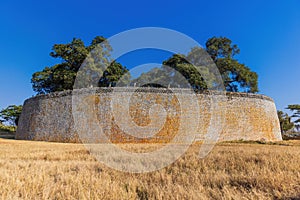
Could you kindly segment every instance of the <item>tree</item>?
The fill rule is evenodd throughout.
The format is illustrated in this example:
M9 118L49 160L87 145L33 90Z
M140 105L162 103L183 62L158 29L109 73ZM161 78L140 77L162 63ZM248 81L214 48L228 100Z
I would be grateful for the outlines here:
M236 92L240 91L247 92L251 92L253 93L258 92L258 75L250 70L247 66L238 62L235 58L233 57L241 52L237 45L233 44L231 40L225 37L214 37L209 39L206 43L206 49L208 53L216 64L221 74L227 91L231 91Z
M277 111L277 114L279 119L281 131L282 135L283 134L292 129L293 127L294 129L294 124L291 120L291 118L288 114L283 112L284 111Z
M163 68L169 67L180 73L188 82L190 86L194 89L199 90L205 90L211 88L213 84L214 80L213 74L209 71L209 68L205 67L206 63L202 62L203 60L198 58L206 58L200 55L204 52L202 52L203 49L195 47L189 52L187 56L182 55L180 54L176 54L167 60L163 62ZM173 80L179 83L181 83L180 85L184 87L184 80L180 80L180 76L176 73L175 74L178 77L173 77ZM169 70L171 74L174 74L173 72ZM201 60L201 62L198 61ZM189 63L192 62L194 63Z
M58 58L62 60L62 62L51 67L46 67L41 71L34 73L31 80L33 86L33 90L39 94L46 94L51 92L67 90L72 90L74 85L77 74L83 63L86 67L87 65L86 71L82 70L80 75L83 80L89 83L96 83L99 85L87 85L81 84L82 87L105 85L111 82L115 82L117 77L121 77L125 73L129 71L119 63L115 62L111 62L110 58L111 46L106 41L104 37L98 36L93 39L90 45L86 46L81 39L74 38L71 43L63 44L55 44L52 49L50 56L54 58ZM113 76L106 75L105 83L99 82L99 80L87 80L88 77L92 79L103 76L104 68L109 65L108 69L105 71L112 71L117 74ZM87 77L86 73L93 74ZM113 63L110 66L109 63Z
M288 109L293 112L293 116L292 114L291 118L296 118L296 120L294 122L296 127L298 128L300 125L300 105L298 104L294 104L292 105L288 105L287 109Z
M16 106L18 105L11 105L6 108L1 110L0 113L0 117L2 122L5 122L11 125L17 126L18 125L18 121L22 111L22 105Z
M188 82L193 89L200 90L213 89L218 87L218 85L223 84L227 91L238 92L250 92L254 93L258 91L257 81L258 77L256 73L251 71L246 65L240 63L234 58L240 51L237 45L233 45L231 41L228 38L222 37L217 38L213 37L206 42L206 50L195 46L187 55L175 54L170 58L163 62L162 68L156 68L146 73L142 74L143 75L133 81L139 82L142 78L145 83L151 76L154 81L165 79L167 84L178 86L173 81L183 83L183 80L178 81L179 76L171 70L166 67L167 66L180 73ZM218 83L216 79L217 75L213 68L209 66L215 63L222 77L223 83ZM180 87L184 87L182 83Z
M103 72L103 76L100 78L99 83L99 87L106 87L113 86L111 87L120 86L126 86L130 81L130 75L128 70L119 63L115 62L112 62L110 66Z

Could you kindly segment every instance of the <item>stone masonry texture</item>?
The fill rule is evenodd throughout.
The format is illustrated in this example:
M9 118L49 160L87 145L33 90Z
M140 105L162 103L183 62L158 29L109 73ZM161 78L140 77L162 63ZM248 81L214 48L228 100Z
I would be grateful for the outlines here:
M86 138L92 138L92 142L105 142L103 134L113 142L142 142L146 143L157 142L161 143L170 142L181 129L189 133L196 132L196 141L209 137L209 132L218 131L218 141L243 140L253 140L276 141L282 140L279 122L275 105L271 98L256 94L207 91L194 93L187 89L149 88L141 88L129 87L127 88L96 88L59 92L36 96L26 100L24 104L16 135L16 139L76 143L85 142ZM139 137L127 132L133 130L142 133L148 126L156 133L151 137ZM90 129L95 126L95 120L102 131L100 135L97 128ZM157 123L160 127L154 127Z

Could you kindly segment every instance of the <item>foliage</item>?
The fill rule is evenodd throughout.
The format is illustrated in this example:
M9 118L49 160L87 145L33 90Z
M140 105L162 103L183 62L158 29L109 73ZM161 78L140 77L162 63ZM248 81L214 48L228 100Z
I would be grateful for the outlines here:
M188 81L192 88L200 90L210 89L218 87L221 83L217 83L216 77L219 75L210 66L215 62L222 77L223 83L227 91L242 92L251 92L253 93L258 92L258 88L257 84L258 77L256 73L251 71L247 66L238 62L234 57L234 56L240 52L239 48L231 42L228 38L222 37L217 38L213 37L206 42L206 49L195 47L189 52L187 56L179 54L175 54L170 58L163 62L162 68L155 68L146 73L144 73L138 78L133 81L141 83L151 80L164 83L165 85L185 87L184 80L182 80L182 76ZM174 69L172 71L168 68ZM178 75L179 72L182 75ZM180 83L182 84L175 84Z
M83 70L80 71L79 75L81 82L76 85L79 87L87 87L114 84L118 78L128 71L128 70L119 63L111 62L110 58L111 46L106 41L104 37L98 36L93 39L90 45L86 46L81 39L74 38L71 43L63 44L55 44L52 49L50 56L54 58L59 58L62 62L51 67L45 67L42 71L36 72L32 75L31 81L33 85L33 90L39 94L44 94L57 91L72 90L75 82L76 76L81 66L83 66ZM95 79L102 76L104 71L104 67L109 65L102 83ZM113 76L110 72L116 73Z
M299 132L300 130L300 105L298 104L294 104L292 105L288 105L287 109L288 109L294 113L292 115L291 118L296 118L294 122L296 130Z
M182 88L191 87L195 89L207 89L207 85L202 76L203 74L209 77L209 72L207 68L200 66L195 67L187 61L187 58L183 55L179 54L175 54L169 59L163 62L162 68L154 68L146 73L142 73L141 76L132 81L144 86L161 87L180 87ZM200 75L199 70L201 73Z
M283 134L292 129L293 127L294 129L294 124L291 120L291 118L288 114L283 112L284 111L277 111L277 114L279 119L281 131L282 135Z
M197 48L193 48L187 56L176 54L164 62L162 68L155 68L148 73L144 73L139 77L133 81L143 85L151 86L168 85L172 87L188 87L189 85L193 88L202 90L215 87L219 84L215 79L215 74L209 66L213 62L215 62L220 72L226 88L229 91L257 92L257 74L253 72L245 65L240 63L234 58L240 51L237 45L233 44L228 38L222 37L212 37L206 43L206 49ZM111 46L107 43L104 37L96 36L89 46L85 46L84 42L80 39L74 38L71 43L63 44L55 44L50 55L54 58L60 58L62 62L51 67L46 67L41 71L34 73L31 80L34 91L40 94L44 94L57 91L72 90L74 86L75 80L81 80L75 83L77 88L98 86L102 87L127 85L130 81L130 75L126 67L110 59ZM210 55L211 59L203 59ZM109 66L105 71L104 66ZM102 77L99 81L95 79ZM157 82L152 85L151 82Z
M232 42L231 40L225 37L213 37L209 39L208 39L206 43L206 49L208 53L214 61L217 61L218 58L232 58L236 55L240 53L240 50L237 45L233 45L231 44Z
M221 74L227 91L231 91L236 92L240 91L247 92L251 92L253 93L258 92L258 75L250 70L247 66L238 62L238 60L234 59L235 55L239 54L240 50L237 45L233 45L231 40L225 37L214 37L209 39L206 43L206 49L208 53L216 64Z
M300 123L300 106L299 104L296 104L292 105L288 105L287 109L288 109L293 112L293 115L290 117L294 118L298 118L293 122L298 123Z
M9 132L15 132L16 131L16 127L14 126L7 126L0 123L0 131Z
M17 125L18 123L19 117L22 111L22 105L11 105L6 108L1 110L0 112L0 116L1 122L5 122L13 126Z
M151 86L156 87L166 86L173 87L188 88L190 87L196 90L203 90L208 89L213 87L215 82L215 78L213 73L209 67L206 67L213 62L202 58L207 58L207 52L201 48L195 47L189 52L187 56L180 54L174 54L172 57L165 61L163 61L161 68L154 68L148 72L141 74L142 75L133 81L141 85Z
M202 49L200 48L194 48L187 54L186 58L182 55L175 54L174 56L169 59L163 62L163 66L168 66L180 73L188 82L191 86L193 89L204 90L212 87L213 81L214 81L213 76L214 75L210 73L209 68L205 67L205 63L200 63L195 60L193 60L193 64L192 65L189 61L193 59L197 59L200 53L202 53ZM175 77L174 80L178 80L179 78ZM183 84L184 82L183 80L179 81Z
M119 63L115 62L112 62L110 66L104 71L102 76L99 81L99 86L102 87L106 87L113 86L111 87L118 86L126 86L130 81L130 75L128 70Z

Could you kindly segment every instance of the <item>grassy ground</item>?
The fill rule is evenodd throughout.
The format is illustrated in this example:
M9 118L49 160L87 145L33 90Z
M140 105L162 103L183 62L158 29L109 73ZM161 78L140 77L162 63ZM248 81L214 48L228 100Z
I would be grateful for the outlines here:
M300 199L300 141L287 141L279 143L269 143L265 144L240 142L220 143L214 149L205 159L198 159L199 144L194 144L185 155L170 166L159 171L142 174L135 174L120 172L109 168L97 162L82 145L23 141L0 139L0 192L2 199Z

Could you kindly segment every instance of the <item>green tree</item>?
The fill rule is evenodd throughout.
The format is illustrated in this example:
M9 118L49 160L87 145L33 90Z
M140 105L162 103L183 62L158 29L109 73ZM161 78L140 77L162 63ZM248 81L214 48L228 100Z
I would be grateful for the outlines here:
M41 71L34 73L31 80L34 91L38 94L44 94L57 91L72 90L75 82L76 76L79 75L82 80L77 86L84 87L97 86L111 84L116 82L116 77L121 77L125 73L129 71L119 63L115 62L111 62L110 55L112 48L106 41L104 37L98 36L93 39L90 45L86 46L81 39L74 38L71 43L63 44L55 44L52 49L53 50L50 54L51 57L60 59L62 62L51 67L46 67ZM113 76L108 73L105 74L105 84L98 80L93 80L103 75L104 67L109 65L108 69L105 71L117 73ZM82 69L78 75L79 70L82 65L89 66ZM88 85L92 83L94 85Z
M178 73L180 73L188 82L193 89L202 90L204 90L212 87L214 81L214 77L213 75L209 70L209 68L205 67L206 63L202 62L204 57L206 56L201 56L203 49L195 47L189 52L187 56L176 54L167 60L163 62L163 68L166 68L166 66L170 67L178 72L174 74L177 76L172 79L184 86L185 85L183 80L180 80L180 77ZM173 73L172 70L170 76L175 73ZM193 64L189 63L193 61ZM198 61L201 60L201 62ZM198 60L195 59L200 59Z
M237 45L233 44L231 40L225 37L214 37L209 39L206 43L206 50L216 64L221 74L227 91L231 91L236 92L240 91L245 92L251 92L253 93L258 92L258 75L250 70L247 66L238 62L238 60L234 59L234 56L240 53L240 50Z
M143 73L137 78L131 82L136 83L141 86L160 87L173 87L188 88L190 87L196 90L200 90L211 89L214 84L215 78L213 74L207 66L212 63L211 59L207 59L208 54L205 50L201 48L195 47L186 55L179 54L175 54L167 60L163 61L163 62L160 68L156 67L150 70L149 72Z
M281 131L282 135L283 134L292 129L293 127L294 129L294 124L291 120L291 118L288 114L283 112L284 111L277 111L277 114L279 119Z
M5 122L9 124L14 126L18 125L18 121L22 111L22 105L16 106L18 105L11 105L6 108L1 110L0 113L0 117L2 122Z
M216 88L221 84L223 84L227 91L240 92L251 92L253 93L258 92L258 77L256 73L251 71L246 65L240 63L234 58L240 51L237 45L232 44L230 39L223 37L212 37L206 43L206 49L196 47L191 50L187 55L175 54L170 58L163 62L162 68L156 68L151 70L147 73L142 74L139 78L135 79L136 82L146 82L152 78L152 80L166 80L166 85L176 86L180 85L173 82L182 83L185 81L180 80L179 75L173 71L168 69L166 66L168 66L181 74L188 82L192 88L199 90L211 89ZM214 67L209 67L214 64L215 63L222 77L223 83L218 83L216 77L219 75L214 71ZM179 87L185 87L184 84Z
M110 66L104 71L102 76L99 81L99 86L102 87L106 87L113 86L111 87L120 86L126 86L130 81L130 75L128 70L119 63L115 62L112 62Z
M294 104L292 105L288 105L287 109L288 109L293 112L293 116L292 114L291 118L296 118L296 120L294 122L297 128L298 126L299 128L300 122L300 105L298 104Z

